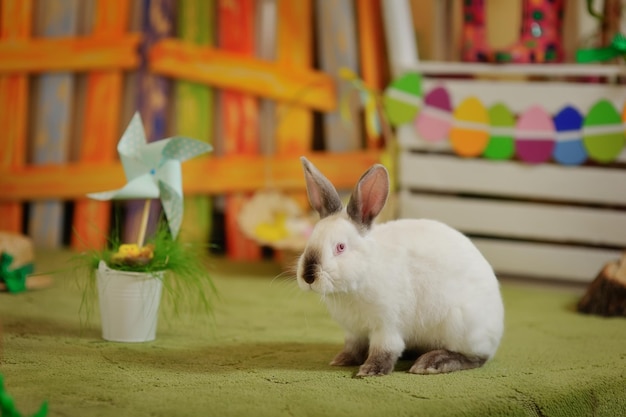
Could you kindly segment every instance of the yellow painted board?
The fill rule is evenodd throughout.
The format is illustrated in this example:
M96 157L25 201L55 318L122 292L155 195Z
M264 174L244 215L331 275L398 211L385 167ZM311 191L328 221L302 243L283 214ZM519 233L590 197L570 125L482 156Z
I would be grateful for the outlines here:
M269 156L251 155L234 155L221 157L202 157L186 162L182 167L184 182L183 189L186 196L224 194L234 192L247 192L265 188L269 178L274 187L289 191L304 191L304 179L300 160L292 156L282 155ZM36 200L53 198L64 199L73 199L82 197L87 193L114 189L123 186L126 182L122 166L118 161L114 163L70 163L63 165L54 165L26 166L0 171L0 201L13 201ZM375 163L380 162L380 152L375 150L366 150L332 154L320 152L306 155L329 179L339 189L351 189L365 170ZM219 178L219 181L207 181L207 172L211 173L211 178Z
M250 94L303 106L322 111L333 111L336 107L336 96L333 78L327 74L319 71L305 70L245 56L237 53L221 51L215 48L192 45L175 39L165 39L155 44L149 54L149 66L153 73L206 84L221 88L241 91Z
M138 66L139 57L137 52L140 36L136 33L123 36L113 37L91 37L77 38L71 37L47 39L44 38L11 42L0 42L0 73L32 73L66 71L79 71L113 69L132 69Z

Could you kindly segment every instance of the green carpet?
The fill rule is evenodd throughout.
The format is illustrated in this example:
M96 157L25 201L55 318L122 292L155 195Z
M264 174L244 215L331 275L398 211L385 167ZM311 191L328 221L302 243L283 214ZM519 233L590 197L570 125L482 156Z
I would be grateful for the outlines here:
M235 265L216 260L214 275L219 294L213 322L188 316L161 321L156 341L142 344L124 344L101 341L97 313L90 328L81 328L78 313L80 294L69 277L57 276L53 288L14 295L0 292L0 318L3 324L3 347L0 360L6 387L25 416L35 411L44 399L49 402L49 416L371 416L476 416L497 415L526 416L626 416L626 319L609 319L580 315L572 309L581 292L534 288L505 281L502 286L507 316L504 340L494 360L480 369L449 374L420 376L405 373L411 362L400 362L390 376L366 379L352 378L357 368L336 368L327 364L342 346L342 334L315 294L300 292L294 281L285 277L273 279L280 270L273 264ZM62 265L67 254L38 255L37 271Z

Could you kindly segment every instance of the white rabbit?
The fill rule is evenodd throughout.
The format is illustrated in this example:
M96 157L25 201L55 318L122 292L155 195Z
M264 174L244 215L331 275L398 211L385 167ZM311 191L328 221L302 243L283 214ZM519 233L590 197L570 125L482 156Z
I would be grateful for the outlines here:
M490 265L467 237L447 225L433 220L417 219L402 219L374 225L374 220L385 204L389 191L388 171L381 165L374 165L360 178L345 209L334 186L306 158L302 158L309 202L321 216L297 265L297 281L300 288L321 294L331 315L345 330L345 347L333 360L330 365L347 366L360 365L357 376L385 375L390 373L403 352L422 352L408 372L419 374L443 373L479 367L494 356L503 332L504 310L498 282Z

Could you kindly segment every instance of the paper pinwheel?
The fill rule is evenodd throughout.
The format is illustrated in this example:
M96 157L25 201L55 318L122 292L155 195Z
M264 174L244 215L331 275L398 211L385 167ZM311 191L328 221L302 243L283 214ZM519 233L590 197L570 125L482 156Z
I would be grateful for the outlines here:
M123 199L147 199L160 198L173 239L177 236L182 222L183 204L181 162L211 150L212 148L209 144L196 140L183 137L173 137L147 143L145 134L139 113L135 113L129 125L123 135L117 147L128 183L122 188L110 191L88 194L88 197L98 200Z

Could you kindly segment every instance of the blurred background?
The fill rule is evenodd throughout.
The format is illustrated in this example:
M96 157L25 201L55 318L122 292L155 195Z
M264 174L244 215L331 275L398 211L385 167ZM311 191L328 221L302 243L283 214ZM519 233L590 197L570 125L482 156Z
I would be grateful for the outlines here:
M85 198L86 193L119 187L124 181L116 150L117 143L135 111L141 114L149 142L180 134L213 144L213 153L183 167L186 198L182 239L213 244L214 249L234 259L254 260L273 255L273 251L241 230L239 214L257 191L280 189L289 199L275 204L296 204L304 212L309 211L297 157L309 153L339 188L349 188L368 165L379 160L389 143L381 128L369 130L358 90L339 73L348 68L374 93L380 93L402 69L393 63L393 47L398 38L389 35L391 25L404 30L403 42L419 61L461 61L467 11L479 1L406 0L0 0L0 148L0 230L26 234L40 247L101 248L114 232L128 237L136 235L141 202L96 202ZM523 9L535 0L498 0L484 3L487 41L492 48L505 48L518 41L524 17ZM576 48L601 44L598 22L588 14L584 0L569 0L561 10L563 61L573 61ZM158 215L158 204L153 204L153 224Z

